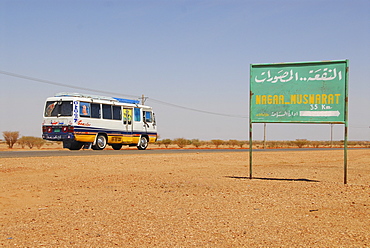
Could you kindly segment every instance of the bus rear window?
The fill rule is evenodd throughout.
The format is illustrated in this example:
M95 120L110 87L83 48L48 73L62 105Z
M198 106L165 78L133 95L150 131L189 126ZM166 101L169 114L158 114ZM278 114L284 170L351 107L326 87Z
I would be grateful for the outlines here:
M73 106L72 101L48 101L46 104L44 116L45 114L45 117L49 117L66 116L72 116L73 108Z

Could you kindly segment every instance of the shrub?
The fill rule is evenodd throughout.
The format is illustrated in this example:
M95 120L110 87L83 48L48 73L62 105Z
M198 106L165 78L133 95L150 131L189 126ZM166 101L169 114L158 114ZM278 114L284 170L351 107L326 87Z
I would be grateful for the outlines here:
M189 142L187 139L183 138L176 138L174 141L174 143L180 147L181 148L185 147Z
M35 138L34 143L35 141L35 146L39 149L47 142L43 139L38 137L33 137Z
M309 143L307 139L296 139L295 143L298 148L302 148L303 147Z
M212 144L216 146L216 149L225 142L222 140L217 139L215 140L211 140L212 143L214 143Z
M197 148L199 148L202 144L202 142L198 139L192 139L191 142L191 144Z
M250 142L248 141L249 142L245 141L238 141L238 146L241 148L243 148L244 145Z
M39 150L45 143L45 140L44 140L41 138L29 136L22 136L18 141L18 142L22 147L23 149L26 144L31 150L35 145Z
M162 143L163 145L162 140L158 140L154 143L158 145L158 147L161 147Z
M312 141L311 144L314 148L318 148L321 144L322 146L322 142L318 141Z
M230 147L238 146L239 145L239 141L237 140L229 140L228 143Z
M268 147L273 148L279 147L279 142L277 141L269 141L267 142L266 142Z
M25 147L26 143L25 135L24 137L23 135L20 139L19 138L17 142L21 147L23 149Z
M10 149L12 149L14 145L17 141L19 137L19 132L17 131L5 131L3 132L3 136L4 138L6 143Z
M168 147L172 142L172 140L170 139L165 139L160 142L163 144L167 149Z

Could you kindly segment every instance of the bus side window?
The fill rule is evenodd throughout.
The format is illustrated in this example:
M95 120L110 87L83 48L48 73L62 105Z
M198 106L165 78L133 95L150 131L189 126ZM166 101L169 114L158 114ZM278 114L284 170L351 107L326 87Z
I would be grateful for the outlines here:
M150 111L144 111L144 122L151 123L153 121L152 118L152 112Z
M90 117L90 109L91 111L90 103L82 102L80 102L80 116L83 117Z
M123 122L124 124L128 124L131 125L132 119L132 109L128 109L124 108L123 111Z
M121 120L121 106L112 106L113 108L113 119L116 120Z
M92 103L91 103L91 118L99 118L99 119L101 118L100 109L100 104Z
M141 120L140 108L134 108L134 121L140 122Z
M103 115L103 119L112 119L113 115L112 117L112 106L110 105L104 104L102 105Z

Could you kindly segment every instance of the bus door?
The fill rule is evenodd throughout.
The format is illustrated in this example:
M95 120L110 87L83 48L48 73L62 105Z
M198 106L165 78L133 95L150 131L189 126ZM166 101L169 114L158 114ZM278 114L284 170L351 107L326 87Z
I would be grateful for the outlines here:
M131 108L124 108L122 109L123 117L124 132L123 139L124 143L132 143L133 139L133 109Z
M157 138L156 123L154 113L153 114L152 110L143 110L143 118L144 126L145 130L148 135L149 139L148 141L151 142L155 142Z
M140 108L134 108L134 113L133 120L134 118L133 124L133 128L135 132L135 137L137 138L137 142L138 142L141 134L144 133L145 133L145 129L142 116L142 109Z
M148 133L153 133L155 130L155 124L154 115L152 111L150 110L143 110L143 119L145 131Z

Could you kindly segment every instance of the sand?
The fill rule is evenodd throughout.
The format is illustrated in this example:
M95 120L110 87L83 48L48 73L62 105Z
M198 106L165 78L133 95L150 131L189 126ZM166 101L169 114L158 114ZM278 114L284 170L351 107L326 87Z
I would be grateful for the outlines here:
M325 151L256 152L253 156L253 179L249 180L249 152L219 153L162 154L123 155L80 157L0 158L0 247L7 247L370 247L370 149L349 150L348 159L348 185L343 185L343 150Z

